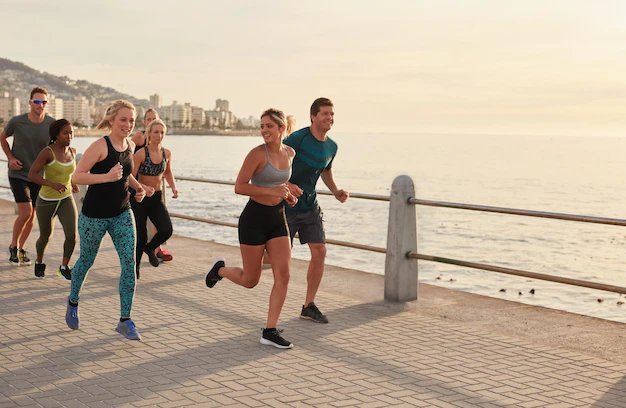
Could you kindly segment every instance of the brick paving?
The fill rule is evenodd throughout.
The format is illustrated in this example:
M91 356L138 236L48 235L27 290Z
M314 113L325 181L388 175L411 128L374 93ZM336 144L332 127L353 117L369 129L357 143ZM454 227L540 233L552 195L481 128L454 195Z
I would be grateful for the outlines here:
M278 326L296 347L285 351L259 344L272 282L271 272L265 272L258 286L250 291L223 280L210 290L203 283L205 268L214 256L225 254L232 264L241 264L237 248L174 236L167 245L176 259L155 269L144 260L132 314L144 341L128 341L114 331L119 315L119 262L108 236L83 288L80 302L81 329L72 332L64 323L65 303L70 284L53 273L61 253L62 231L57 228L46 257L48 268L46 279L34 280L32 267L11 267L4 261L0 268L0 407L89 407L132 406L185 407L189 406L296 407L626 407L626 360L619 340L626 341L625 325L561 313L555 318L541 311L526 319L531 328L532 318L544 323L548 334L552 325L579 326L581 342L600 329L615 335L596 352L592 345L581 347L577 338L565 342L563 335L522 335L520 330L496 330L486 318L482 326L473 319L475 305L487 302L481 313L497 319L502 309L511 308L509 313L528 314L531 309L499 300L485 300L475 295L463 295L466 302L443 315L421 305L445 303L444 292L424 289L424 299L409 305L393 305L374 299L382 291L381 278L330 268L316 302L331 320L326 326L297 318L305 292L306 263L294 259L289 294ZM3 248L8 245L14 218L12 204L0 203L0 235ZM35 228L29 242L33 259L37 232ZM361 285L370 286L370 292L359 292ZM467 318L454 318L467 309Z

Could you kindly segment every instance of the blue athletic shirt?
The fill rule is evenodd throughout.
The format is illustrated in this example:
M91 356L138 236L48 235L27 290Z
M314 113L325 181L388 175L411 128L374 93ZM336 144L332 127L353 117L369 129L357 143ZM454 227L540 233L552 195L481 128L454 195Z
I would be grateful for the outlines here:
M332 163L337 152L338 146L333 140L328 137L322 142L316 139L311 132L309 126L293 133L283 140L283 143L293 148L296 152L292 167L292 174L289 182L297 185L303 190L303 194L298 199L298 203L293 207L285 207L286 213L301 213L316 209L318 205L316 193L316 185L322 171L332 169Z

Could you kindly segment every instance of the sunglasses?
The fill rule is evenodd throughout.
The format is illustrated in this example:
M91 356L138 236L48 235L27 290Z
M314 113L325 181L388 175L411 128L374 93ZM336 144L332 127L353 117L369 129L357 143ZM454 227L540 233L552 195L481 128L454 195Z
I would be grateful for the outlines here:
M37 105L43 104L41 105L45 105L49 102L46 100L31 100L29 101Z

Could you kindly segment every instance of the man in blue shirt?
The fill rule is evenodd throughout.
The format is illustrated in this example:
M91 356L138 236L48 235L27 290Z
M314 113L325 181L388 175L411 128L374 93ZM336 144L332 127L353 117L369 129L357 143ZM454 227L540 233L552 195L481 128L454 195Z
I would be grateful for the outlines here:
M311 127L300 129L284 139L284 143L292 147L296 152L292 167L292 175L288 183L291 193L298 197L298 203L293 207L285 207L291 238L298 232L301 244L308 244L311 254L311 259L307 274L307 293L300 317L320 323L328 323L328 319L320 311L315 304L314 300L323 276L326 251L323 213L318 205L315 187L320 176L323 182L340 202L345 202L349 196L348 192L337 187L332 170L332 164L337 151L337 144L327 136L334 122L334 107L332 101L327 98L318 98L313 103L310 111Z

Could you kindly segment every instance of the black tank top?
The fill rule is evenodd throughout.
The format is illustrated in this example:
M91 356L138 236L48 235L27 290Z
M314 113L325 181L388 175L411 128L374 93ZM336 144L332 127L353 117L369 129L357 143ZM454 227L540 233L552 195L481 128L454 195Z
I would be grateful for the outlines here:
M119 215L130 207L128 195L129 187L128 176L132 173L133 167L133 155L129 143L126 150L122 152L115 150L108 136L104 136L108 149L108 154L105 159L97 163L91 168L90 173L95 174L105 174L109 172L112 167L120 162L124 171L121 179L115 182L95 184L89 186L84 199L82 211L85 216L92 218L111 218Z
M134 154L146 145L146 138L145 131L142 132L143 140L143 145L135 145Z

